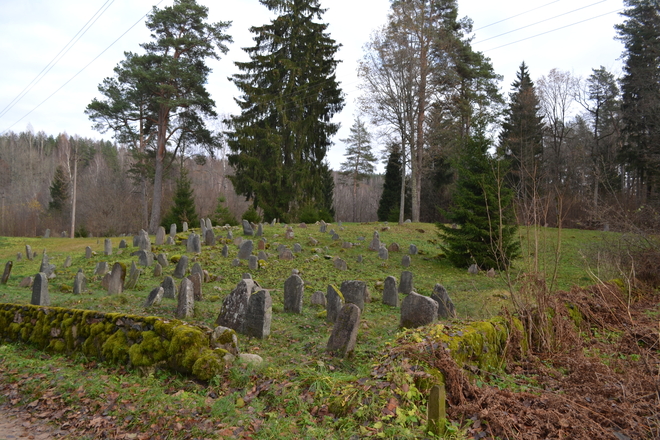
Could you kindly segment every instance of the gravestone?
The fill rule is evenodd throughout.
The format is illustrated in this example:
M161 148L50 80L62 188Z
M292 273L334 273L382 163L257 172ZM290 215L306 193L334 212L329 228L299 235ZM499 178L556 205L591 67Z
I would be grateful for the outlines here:
M315 238L311 237L310 237L308 241L308 244L311 246L317 246L319 242Z
M275 218L273 218L270 224L271 227L274 227L277 222L277 219Z
M340 290L343 296L345 304L351 303L357 305L362 313L364 310L365 303L367 300L367 287L365 281L353 280L342 282Z
M340 236L336 233L332 235L332 240L335 241L336 241L340 240Z
M176 244L174 238L171 236L167 236L165 244L169 246L171 245L175 245Z
M188 230L188 223L184 221L182 224L182 232L187 232Z
M160 264L162 268L170 266L169 265L169 261L168 263L167 255L163 253L159 253L156 259L159 265Z
M357 264L358 263L362 263L363 261L363 257L362 255L358 255L356 259Z
M92 258L92 251L91 247L87 246L85 249L85 258L89 259Z
M295 235L295 234L292 228L290 227L289 226L286 230L285 235L285 239L289 239L290 240L294 239Z
M181 279L184 278L188 267L188 256L184 255L180 257L179 261L178 261L173 274L173 277Z
M496 274L495 270L494 268L490 268L486 273L487 277L491 278L495 278Z
M118 248L121 249L127 248L127 243L125 239L121 239Z
M372 251L379 251L381 247L380 239L379 237L379 233L376 231L374 231L373 237L368 249Z
M250 255L248 258L248 268L253 271L258 269L259 265L258 261L258 257L253 255Z
M293 247L293 251L294 253L298 253L302 252L302 248L300 244L299 243L295 243Z
M259 240L257 244L257 249L260 250L265 250L266 246L266 242L263 238Z
M350 249L354 246L353 245L351 242L343 242L342 244L342 248L345 249Z
M206 229L207 231L205 220L204 218L200 219L200 235L201 237L205 237Z
M162 299L164 294L164 290L160 285L151 291L148 296L143 306L143 307L147 308L155 305L159 305L162 301Z
M212 229L207 229L204 236L205 238L205 244L208 246L215 246L216 244L216 238L214 233Z
M314 291L311 297L311 305L319 305L323 307L327 306L326 305L326 301L325 294L321 291Z
M445 434L446 418L446 397L445 384L434 385L430 392L427 411L427 427L426 431L431 433L438 437Z
M154 257L152 252L144 250L139 250L134 253L138 258L138 264L141 266L147 267L151 267L153 265L154 261Z
M276 249L278 254L281 254L286 248L287 250L287 246L283 244L278 244Z
M194 295L192 282L189 279L185 278L181 281L177 298L177 306L175 316L180 319L192 317L194 314Z
M389 254L388 249L383 246L383 247L380 248L378 252L378 255L380 259L386 260L389 258Z
M44 233L43 238L50 238L51 231L49 230L51 229L46 229Z
M50 306L50 299L48 289L48 278L45 273L39 272L41 273L36 274L32 285L32 295L30 304L35 305L46 306Z
M81 268L74 277L73 288L73 294L77 295L81 294L87 290L87 281L85 276Z
M248 279L252 280L253 279L251 274L249 273L246 273L242 274L242 279Z
M253 244L252 240L247 240L241 244L237 257L239 259L246 260L252 254L253 248Z
M344 304L344 299L342 293L333 285L329 285L326 292L326 322L331 323L335 322L340 311Z
M208 229L212 229L213 227L212 223L210 218L206 218L206 228Z
M109 256L112 255L112 243L110 239L105 239L104 242L104 254L105 256Z
M256 234L254 234L258 237L264 236L263 235L263 227L261 223L259 223Z
M396 280L394 276L387 276L384 282L383 296L382 300L383 304L395 307L399 307L399 299Z
M199 262L195 262L192 267L191 272L191 274L198 274L200 275L200 279L203 283L204 279L204 272Z
M22 253L20 252L18 252L16 257L17 261L22 261Z
M156 246L160 246L164 244L166 232L164 227L163 226L159 226L156 233L155 244Z
M413 273L410 271L403 271L400 278L400 282L399 286L398 291L406 295L412 292L414 288L413 285Z
M412 255L416 255L418 253L418 249L416 245L414 244L410 244L409 249L409 254Z
M319 232L322 233L326 233L327 225L323 220L321 220L320 225Z
M107 290L110 295L116 294L120 294L123 292L125 277L126 277L125 266L118 262L113 265L112 270L108 279L108 285Z
M257 259L260 260L266 261L268 260L268 256L265 251L261 250L261 252L260 250L257 256Z
M254 234L254 232L251 225L249 221L245 219L243 219L242 222L243 230L243 234L249 236L253 236Z
M33 260L34 256L32 249L30 245L26 245L25 248L26 257L29 261Z
M340 258L336 258L334 261L334 268L339 270L344 271L348 270L346 261Z
M404 255L401 261L402 267L406 268L410 267L411 263L411 259L409 255Z
M474 275L478 274L479 272L479 268L476 264L472 264L468 269L468 273Z
M400 247L397 242L392 242L387 248L388 251L391 252L400 252Z
M438 303L438 318L441 319L455 318L456 314L455 307L451 299L448 294L447 290L440 284L436 284L434 287L432 296L430 297Z
M281 254L280 252L279 258L280 260L291 261L294 259L294 256L291 250L287 248L286 249L285 248Z
M49 258L45 250L44 250L40 267L39 272L45 273L47 277L52 278L54 277L54 271L56 267L55 265L49 263Z
M140 250L151 252L151 245L150 238L148 234L145 230L141 229L138 235L137 246Z
M430 324L436 321L438 316L438 303L429 297L424 296L412 291L401 303L401 308L400 327L407 328L414 328Z
M124 285L125 289L134 289L137 285L141 272L136 266L135 262L132 262L129 272L128 279ZM156 276L161 276L162 274ZM161 271L162 273L162 268Z
M304 286L303 280L297 275L291 275L284 283L284 312L302 313Z
M241 265L241 260L237 258L236 258L232 260L231 265L233 267L237 267Z
M29 276L28 277L24 277L19 284L19 287L25 288L26 287L32 287L33 285L33 281L34 281L33 277Z
M13 265L13 261L8 261L5 266L3 274L1 279L0 280L0 284L4 284L3 285L7 284Z
M201 247L200 236L194 233L191 233L188 238L186 246L187 252L192 253L201 253Z
M228 257L228 246L225 244L222 249L221 254L224 258Z
M166 276L160 286L164 289L163 297L166 298L172 299L176 298L177 292L176 284L172 276Z
M250 279L242 279L232 291L224 300L218 317L216 320L216 325L227 327L240 332L243 328L246 318L247 309L250 297L254 291L261 290L260 286L254 281Z
M170 237L174 238L176 236L177 230L177 226L174 222L170 227Z
M158 278L162 276L163 272L163 268L161 264L160 263L156 263L154 266L153 275L154 277Z
M341 309L334 324L332 332L327 344L326 350L336 356L347 357L354 351L360 322L361 310L354 304L345 304Z
M233 240L233 234L232 230L228 230L227 235L227 239L229 240Z
M233 242L234 245L240 248L241 244L245 241L242 237L238 237L234 239Z
M192 273L188 278L192 284L193 293L193 297L195 301L203 301L202 282L203 278L201 273L197 272L198 273Z
M272 318L272 299L268 291L260 290L249 297L244 324L241 333L251 337L262 339L269 337Z
M104 276L109 270L109 266L107 262L103 261L97 263L95 269L93 276L94 275Z

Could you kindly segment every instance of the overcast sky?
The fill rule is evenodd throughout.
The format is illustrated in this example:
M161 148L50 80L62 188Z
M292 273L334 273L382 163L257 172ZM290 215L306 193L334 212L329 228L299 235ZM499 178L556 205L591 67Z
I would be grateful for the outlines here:
M97 86L124 57L124 51L142 52L138 44L150 40L143 18L159 0L89 0L85 1L59 0L0 0L0 133L10 130L16 132L24 131L29 123L34 130L54 135L64 132L85 137L111 139L111 133L102 134L93 131L84 110L94 97L100 97ZM536 79L555 68L585 77L601 64L618 76L621 71L622 44L615 37L614 24L622 22L623 0L501 0L459 0L459 17L469 16L474 22L474 48L490 58L496 72L504 77L501 87L506 97L520 63L524 60L529 67L532 78ZM362 57L362 48L372 31L386 22L390 0L321 0L331 36L340 44L338 76L346 99L346 106L338 118L342 127L329 154L330 165L337 170L343 159L344 147L340 140L345 138L357 112L355 104L358 94L357 61ZM238 71L232 63L248 59L242 49L252 45L252 35L248 29L268 22L272 15L256 0L199 0L209 7L210 21L233 21L229 32L235 41L221 61L208 63L213 70L207 86L216 102L218 113L237 113L233 98L239 93L227 78ZM67 45L90 19L95 20L73 46ZM36 84L30 84L54 59L58 60ZM158 7L170 6L173 0L163 0ZM19 101L12 103L23 91L27 92ZM58 56L65 47L69 47L67 52Z

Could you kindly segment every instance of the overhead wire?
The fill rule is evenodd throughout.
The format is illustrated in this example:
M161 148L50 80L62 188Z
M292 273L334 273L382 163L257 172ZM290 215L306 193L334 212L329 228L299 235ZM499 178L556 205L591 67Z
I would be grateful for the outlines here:
M508 17L481 27L474 30L475 31L481 30L494 25L497 24L510 20L510 19L518 17L537 10L542 8L551 4L557 3L560 0L555 0L540 6L521 13Z
M107 0L92 16L85 24L60 51L36 76L5 108L0 111L0 117L4 116L12 108L35 86L43 79L46 75L82 37L109 8L115 0Z

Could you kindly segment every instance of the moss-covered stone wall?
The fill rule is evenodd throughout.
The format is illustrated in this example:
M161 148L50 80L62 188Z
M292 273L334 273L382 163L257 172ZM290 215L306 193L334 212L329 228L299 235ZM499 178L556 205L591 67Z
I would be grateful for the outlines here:
M142 368L164 366L202 380L208 380L223 369L225 364L223 357L227 354L227 350L210 348L210 329L199 327L177 320L165 320L161 318L29 305L0 304L0 341L23 342L51 352L64 353L82 352L87 357L109 362Z

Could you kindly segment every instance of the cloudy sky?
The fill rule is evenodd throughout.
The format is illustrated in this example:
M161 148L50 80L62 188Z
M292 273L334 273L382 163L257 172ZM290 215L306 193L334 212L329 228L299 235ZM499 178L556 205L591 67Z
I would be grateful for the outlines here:
M99 97L97 86L124 57L124 51L141 52L139 44L150 40L143 18L156 3L161 7L172 5L172 0L96 0L79 1L64 0L0 0L0 133L24 131L29 125L35 130L55 135L62 132L88 137L110 139L111 133L102 134L93 131L83 109L95 97ZM555 68L585 77L601 65L620 75L622 45L615 37L614 24L621 22L622 0L502 0L458 0L460 17L469 16L474 22L474 48L490 58L497 73L503 76L501 88L507 94L521 61L525 61L534 80ZM346 98L346 107L338 118L342 127L329 154L331 166L336 170L343 159L344 147L340 139L345 138L357 112L355 101L359 94L356 68L364 45L372 31L385 23L390 0L321 0L331 36L340 44L338 77ZM242 48L252 46L252 35L248 29L268 22L272 15L256 0L198 0L209 7L210 21L233 21L229 32L235 41L221 61L208 63L213 69L208 88L216 102L218 112L229 114L238 112L233 100L238 90L226 79L237 71L233 62L247 60Z

